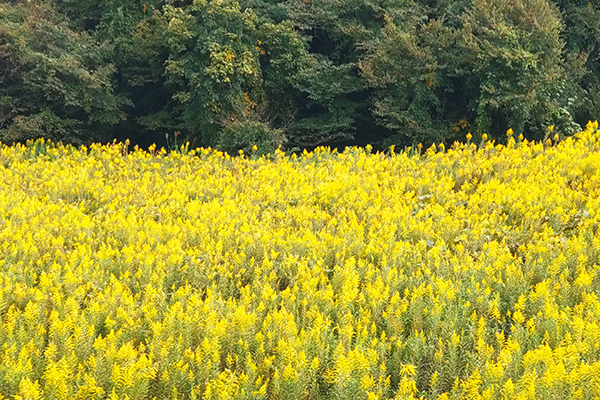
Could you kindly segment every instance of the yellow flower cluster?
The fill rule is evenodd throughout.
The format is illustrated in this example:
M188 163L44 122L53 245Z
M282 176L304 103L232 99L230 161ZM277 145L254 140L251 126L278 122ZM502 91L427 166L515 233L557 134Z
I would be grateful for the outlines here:
M39 141L0 149L0 399L366 399L594 399L600 396L600 139L597 124L589 124L585 131L561 142L531 143L508 135L505 146L488 142L386 154L355 148L339 153L322 148L296 157L277 152L268 158L233 157L209 149L177 152L129 150L122 144L76 148Z

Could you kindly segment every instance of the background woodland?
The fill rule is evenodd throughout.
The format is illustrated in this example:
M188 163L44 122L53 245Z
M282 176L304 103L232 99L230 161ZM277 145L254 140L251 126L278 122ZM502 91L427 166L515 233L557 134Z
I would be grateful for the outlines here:
M477 141L485 134L499 142L507 141L505 133L509 128L533 141L553 135L569 136L600 115L600 2L584 0L240 0L43 0L3 1L0 5L0 141L8 144L41 137L74 145L128 139L144 148L153 143L172 148L189 141L191 146L212 146L231 152L251 149L255 143L262 154L281 146L289 151L323 145L337 146L373 143L377 148L461 141L470 132Z

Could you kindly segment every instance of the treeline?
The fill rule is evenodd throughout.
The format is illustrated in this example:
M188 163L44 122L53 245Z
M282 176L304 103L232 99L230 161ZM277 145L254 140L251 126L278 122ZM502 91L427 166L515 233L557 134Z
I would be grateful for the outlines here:
M281 145L288 149L340 143L403 145L461 140L470 132L476 140L484 134L502 141L508 128L531 139L542 139L550 133L568 135L580 129L581 124L600 116L600 3L581 0L81 0L4 0L0 7L0 141L8 143L41 137L75 144L128 138L143 146L153 143L173 146L188 141L194 146L216 146L229 151L251 148L255 143L263 153Z

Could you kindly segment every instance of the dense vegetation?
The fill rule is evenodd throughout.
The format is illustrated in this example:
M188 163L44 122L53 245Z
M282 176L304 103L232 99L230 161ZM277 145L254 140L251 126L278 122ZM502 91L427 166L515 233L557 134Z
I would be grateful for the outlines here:
M255 143L265 153L283 145L286 149L329 143L371 143L405 145L437 142L451 143L471 132L478 140L483 133L500 140L509 127L531 139L544 139L550 125L562 136L576 132L581 124L600 115L600 5L583 0L218 0L4 0L0 6L0 140L7 143L41 137L75 144L128 138L144 146L155 142L166 147L188 140L193 146L217 146L228 151L247 150Z
M386 155L352 147L341 154L324 149L298 156L234 157L212 150L170 152L130 150L124 145L72 147L39 142L0 148L0 383L0 399L241 399L315 400L458 399L597 399L600 395L600 135L596 123L585 131L557 144L531 142L510 136L505 147L488 142Z

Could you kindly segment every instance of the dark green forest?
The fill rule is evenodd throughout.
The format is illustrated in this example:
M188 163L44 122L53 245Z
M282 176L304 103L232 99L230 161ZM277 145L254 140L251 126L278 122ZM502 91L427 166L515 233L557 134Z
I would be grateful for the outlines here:
M478 141L484 133L502 143L509 128L530 139L541 140L550 134L569 135L600 115L600 1L579 0L107 0L2 0L0 7L0 141L8 144L41 137L74 145L127 139L143 147L153 143L172 148L188 141L191 146L210 146L233 152L257 147L262 154L280 146L287 150L344 145L406 146L464 140L468 132Z

